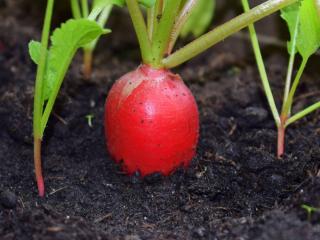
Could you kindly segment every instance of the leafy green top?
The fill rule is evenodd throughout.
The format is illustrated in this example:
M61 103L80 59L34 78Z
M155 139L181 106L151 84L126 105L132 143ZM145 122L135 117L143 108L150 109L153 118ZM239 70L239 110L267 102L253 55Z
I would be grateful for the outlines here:
M77 49L89 43L101 35L110 32L110 30L104 29L99 25L96 22L85 19L80 19L74 20L72 19L61 25L61 28L56 29L51 37L51 46L48 52L44 81L42 98L44 102L50 98L51 94L55 92L55 89L59 89L66 72ZM37 64L39 64L41 49L41 43L36 41L31 41L29 44L29 52L32 60Z
M288 45L289 52L291 52L292 45L293 41L296 41L296 50L304 59L309 58L312 54L316 52L320 46L320 20L314 0L302 0L294 4L281 10L282 14L281 15L283 19L287 22L290 34L291 39Z

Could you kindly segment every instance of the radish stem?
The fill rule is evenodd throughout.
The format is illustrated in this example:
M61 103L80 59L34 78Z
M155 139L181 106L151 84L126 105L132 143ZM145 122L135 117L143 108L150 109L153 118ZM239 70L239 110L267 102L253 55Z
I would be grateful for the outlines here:
M192 12L192 9L195 7L199 0L188 0L188 1L184 6L179 15L176 19L175 22L173 29L171 33L170 40L169 42L167 51L166 51L168 55L171 54L172 51L180 33L184 25L188 19Z
M88 1L86 0L81 0L82 12L82 16L85 18L87 18L89 14L89 12Z
M292 104L293 102L293 98L302 75L308 60L308 58L303 58L296 76L293 83L287 99L282 110L282 113L285 115L289 115L289 114L291 111Z
M287 117L283 115L281 117L281 122L279 126L278 127L277 147L277 158L279 159L283 156L285 149L285 135L286 125Z
M286 121L286 127L296 121L304 117L308 114L318 109L319 107L320 109L320 101L316 103L299 112L300 113L297 113L291 117Z
M279 128L281 124L279 113L276 106L272 91L269 82L262 56L257 36L255 29L252 23L248 27L253 48L258 68L263 86L268 102L270 108L274 119L277 126ZM245 11L246 12L250 11L249 10L249 5L247 0L242 0L242 4Z
M264 17L284 7L297 1L298 0L270 0L266 2L261 4L247 12L238 16L209 32L205 34L199 38L195 40L166 58L162 60L163 65L167 68L172 68L177 66L187 61L202 52L224 39L234 33L246 27L254 22L259 20Z
M44 182L42 174L41 159L41 140L42 139L34 137L34 158L35 172L37 184L39 196L42 197L44 196L45 189L44 184Z
M150 41L148 37L148 34L145 22L137 0L126 0L127 6L136 32L140 47L141 51L142 58L144 63L148 63L151 64L153 60L152 52L151 49L151 45Z
M294 37L292 39L292 43L290 51L290 56L289 60L287 73L285 87L283 100L283 104L282 109L283 109L288 98L290 90L292 77L293 68L296 50L297 34L298 34L299 24L299 15L296 20L294 33Z
M40 59L39 64L37 70L35 86L34 101L34 114L33 121L34 143L34 156L35 170L38 186L39 196L44 196L44 184L42 175L41 164L41 141L43 134L41 130L41 123L43 104L43 83L46 65L47 53L50 29L54 2L54 0L48 0L45 16L44 26L43 28L42 35Z
M80 19L81 17L81 13L79 4L78 0L71 0L71 8L73 16L76 19Z
M151 7L153 8L147 9L147 27L149 40L152 41L153 29L154 23L153 25L154 13L154 7Z
M153 25L152 30L153 28L153 34L151 39L150 37L150 41L152 41L154 38L155 33L157 32L157 27L158 29L159 22L162 16L163 10L163 0L157 0L155 4L155 5L152 10L153 12Z
M83 60L84 64L83 69L83 74L85 79L89 79L91 77L92 69L93 53L91 49L84 49L83 56Z
M163 13L153 39L152 42L152 49L154 56L154 60L153 65L162 67L161 61L162 61L164 54L169 42L170 36L175 19L176 14L177 15L181 1L182 0L176 0L174 1L170 1L166 2L165 8L163 11Z

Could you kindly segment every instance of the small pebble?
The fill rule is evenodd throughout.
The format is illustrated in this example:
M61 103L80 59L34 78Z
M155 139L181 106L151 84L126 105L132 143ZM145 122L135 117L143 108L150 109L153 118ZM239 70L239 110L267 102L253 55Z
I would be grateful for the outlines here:
M126 235L124 239L127 240L141 240L141 238L137 235L127 235L127 237Z
M257 107L247 107L244 111L244 116L250 121L256 123L260 123L264 121L268 116L268 111L265 109Z
M270 183L274 186L282 186L284 184L284 180L283 176L276 174L272 174L269 179Z
M198 227L200 228L196 228L194 231L195 235L202 238L203 237L205 236L206 229L203 227Z
M17 203L17 197L13 192L6 190L0 194L0 202L2 206L8 209L12 209L16 207Z

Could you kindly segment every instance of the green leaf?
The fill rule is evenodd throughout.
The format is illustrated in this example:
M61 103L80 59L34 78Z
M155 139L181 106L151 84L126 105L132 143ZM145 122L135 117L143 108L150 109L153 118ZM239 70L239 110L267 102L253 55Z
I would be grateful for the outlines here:
M301 21L297 47L300 54L304 57L308 57L317 51L320 46L320 22L314 0L304 0L302 3L300 12L301 10L300 23Z
M296 42L296 49L303 58L309 58L312 54L316 52L320 46L320 19L318 14L316 5L314 0L301 0L301 1L291 6L284 8L281 15L282 17L287 23L289 30L291 39L288 45L290 52L290 48L294 35L294 31L296 20L299 17L299 22Z
M191 14L189 18L185 24L180 34L182 37L186 37L187 35L192 34L196 37L197 37L201 35L206 31L210 24L212 20L214 15L215 5L215 0L198 0L198 2L194 8L193 9Z
M290 41L288 41L288 50L289 54L290 54L295 33L296 27L296 21L299 21L299 16L300 16L299 12L301 3L299 2L296 3L291 5L285 8L281 9L281 17L286 21L290 35Z
M38 65L39 63L41 51L41 43L37 41L31 40L28 45L29 53L30 56L33 62Z
M43 101L47 100L53 92L57 89L59 90L60 86L73 57L77 50L79 48L91 42L103 34L111 31L109 30L105 30L98 24L96 22L85 19L78 19L76 20L70 19L59 28L54 31L51 37L51 47L49 50L45 76L44 80ZM32 59L37 65L39 61L41 45L39 42L31 41L29 44L29 52Z
M43 101L47 100L48 99L52 88L52 84L54 83L54 74L48 67L48 61L49 57L47 58L46 69L44 79L43 99ZM29 50L29 54L33 62L38 65L40 60L41 52L41 43L37 41L31 40L33 41L30 41L28 46ZM48 50L48 55L50 54Z

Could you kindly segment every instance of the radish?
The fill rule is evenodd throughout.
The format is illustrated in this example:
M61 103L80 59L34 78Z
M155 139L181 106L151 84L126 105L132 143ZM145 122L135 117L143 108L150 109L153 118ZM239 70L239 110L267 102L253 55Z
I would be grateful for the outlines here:
M105 107L105 129L108 147L111 154L117 162L123 161L123 166L128 173L132 173L139 170L142 176L156 172L160 172L166 175L181 165L188 166L195 153L199 132L199 116L195 100L191 92L185 85L180 77L165 69L154 69L148 65L142 65L135 70L121 77L113 86L108 96Z
M188 19L193 19L193 23L188 25L192 28L202 16L203 11L213 11L213 5L204 0L174 1L165 1L161 0L151 1L125 0L140 44L143 64L135 70L128 73L115 82L108 95L105 106L105 133L108 151L117 163L122 163L123 170L130 174L139 171L143 176L157 172L167 175L180 166L187 167L195 154L199 135L199 116L196 103L192 94L183 82L180 76L172 73L169 69L184 62L235 32L249 24L294 1L276 1L272 0L263 4L250 12L236 18L197 39L175 53L170 54L177 38ZM138 3L147 3L147 25L138 4ZM183 31L194 32L193 29L187 29ZM194 11L200 5L202 10Z
M80 19L78 0L71 0L73 13L76 19L70 20L54 31L51 37L51 46L48 48L54 0L48 0L42 33L41 42L33 41L29 42L29 51L31 59L38 65L35 84L33 120L34 150L34 164L39 196L43 197L45 193L45 187L42 173L41 156L41 145L47 124L65 75L74 55L79 48L85 48L89 46L93 49L98 38L102 35L111 31L102 27L111 9L111 5L123 6L127 5L140 45L143 63L140 67L119 79L112 88L107 99L105 108L105 128L108 150L117 163L123 161L125 171L129 173L140 171L143 176L155 172L168 174L181 165L187 167L195 153L199 132L199 119L197 107L194 98L179 76L172 73L170 69L183 63L234 33L254 22L298 0L270 0L235 18L207 33L175 52L170 54L180 33L198 35L202 33L208 25L212 16L214 5L206 0L176 0L172 1L160 0L85 0L81 1L84 19ZM139 4L145 5L147 15L147 25L144 19ZM92 115L87 115L89 127L92 127ZM91 13L88 14L88 3L92 3ZM90 66L91 59L89 57L86 66Z

